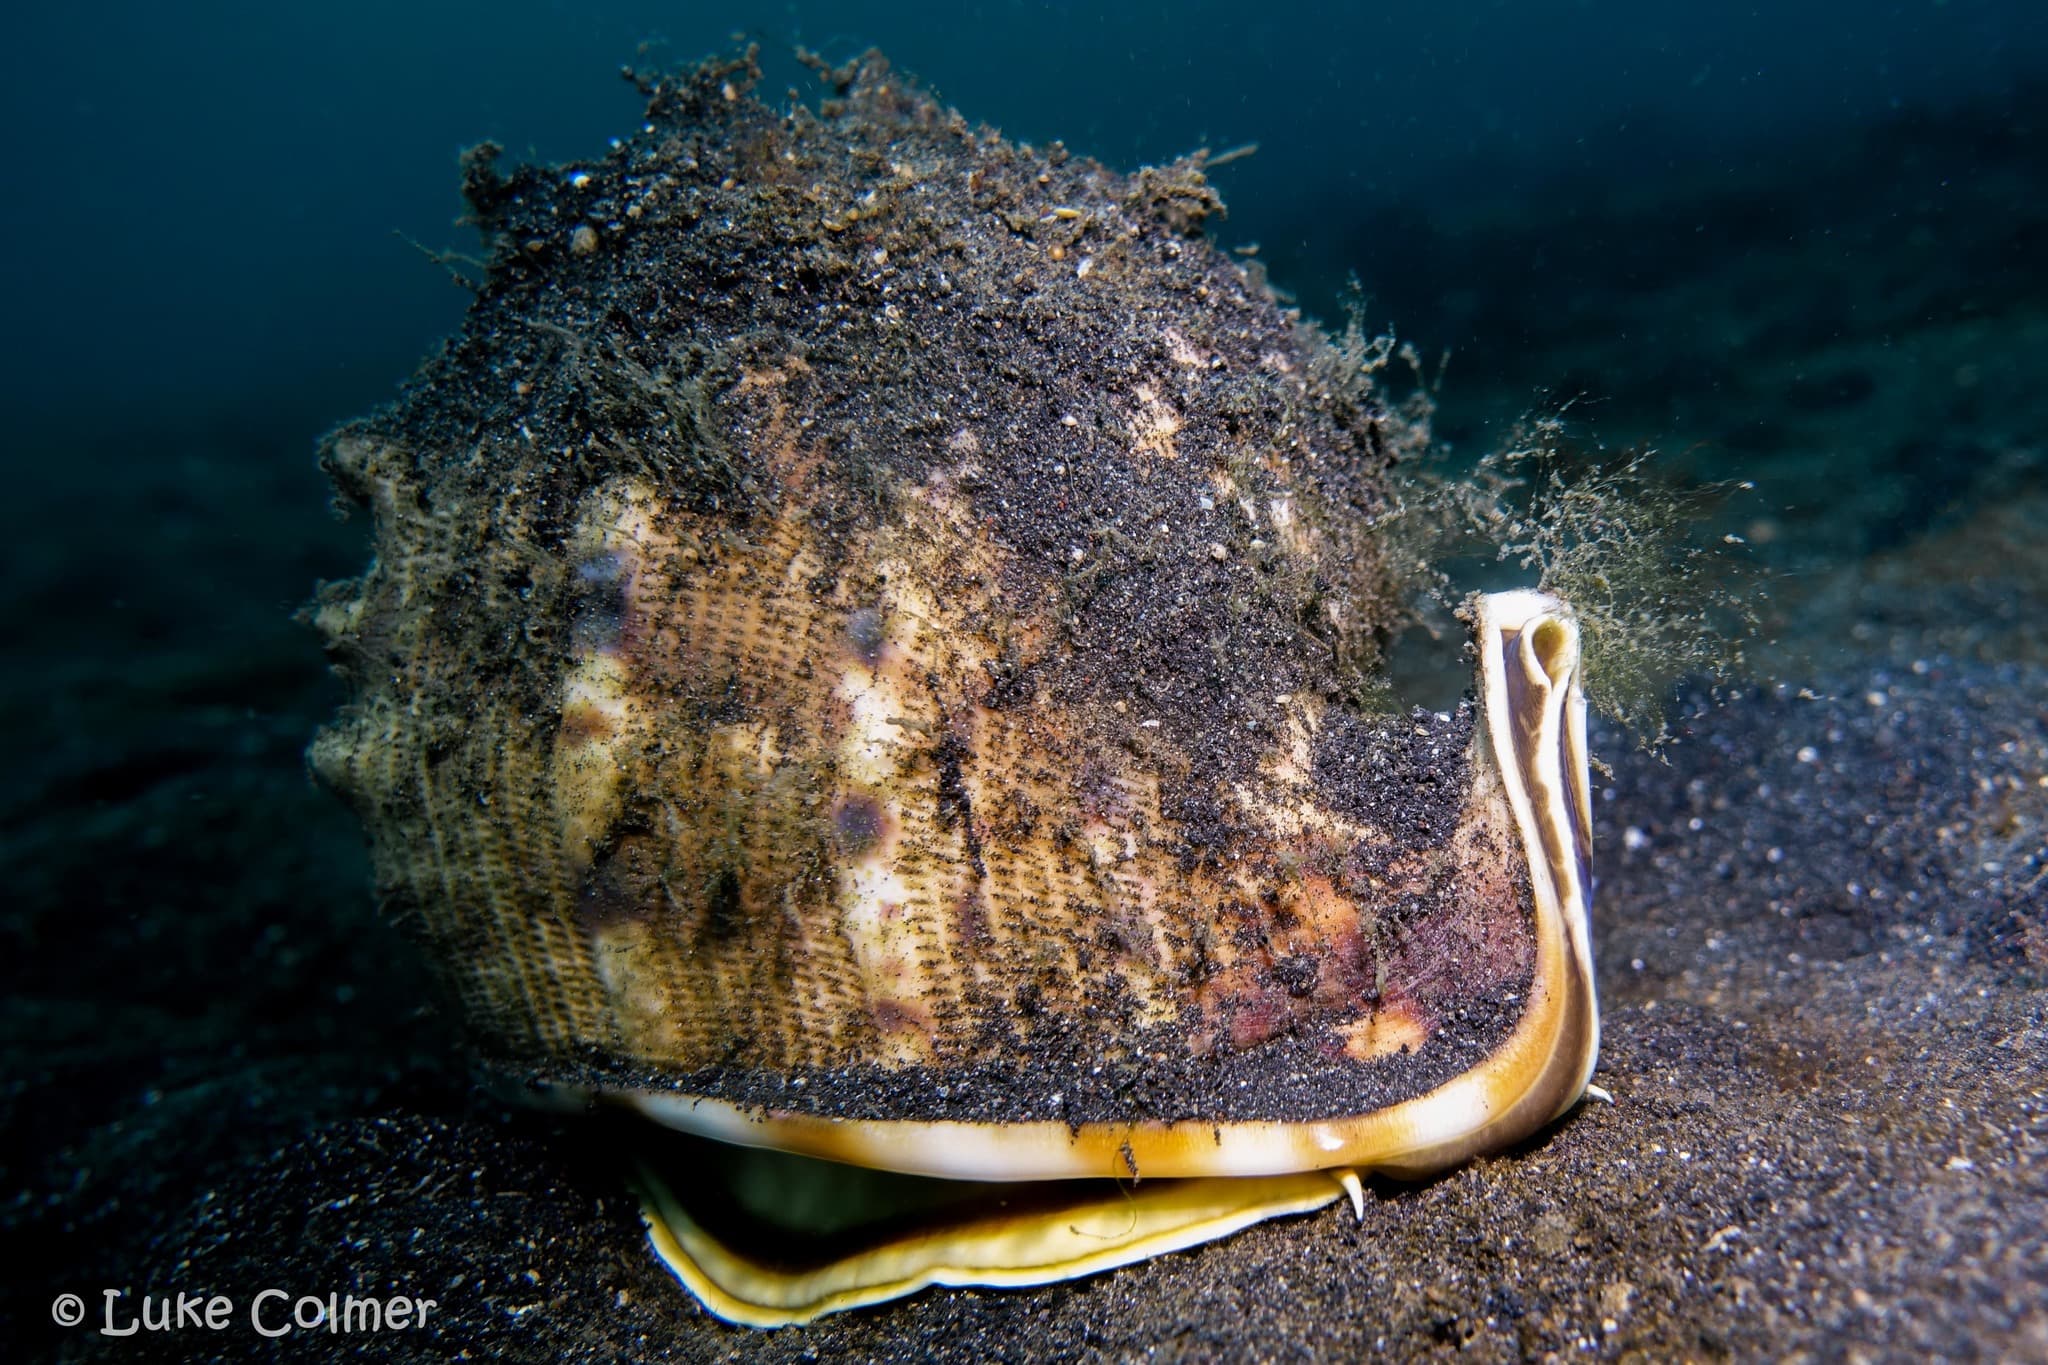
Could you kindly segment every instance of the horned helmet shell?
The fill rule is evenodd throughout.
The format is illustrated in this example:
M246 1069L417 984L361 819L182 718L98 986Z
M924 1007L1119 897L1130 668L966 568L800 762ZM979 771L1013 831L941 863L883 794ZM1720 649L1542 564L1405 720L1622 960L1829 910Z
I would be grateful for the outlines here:
M1418 414L1386 408L1364 371L1199 234L1217 203L1194 161L1129 177L971 128L868 58L818 114L756 102L750 59L647 85L647 130L589 168L500 172L487 152L470 160L468 193L497 250L464 330L392 406L331 436L324 459L343 497L374 512L376 557L361 578L324 589L313 613L354 692L310 759L365 820L381 896L435 954L483 1061L532 1096L618 1104L696 1138L685 1167L641 1174L655 1248L714 1313L773 1326L943 1283L1027 1284L1095 1271L1340 1199L1365 1170L1417 1176L1523 1139L1580 1098L1598 1047L1588 928L1590 814L1577 630L1568 607L1533 591L1476 600L1477 696L1453 713L1374 716L1356 702L1400 589L1370 532L1388 463L1421 442ZM746 1207L762 1187L814 1186L820 1208L844 1205L860 1168L952 1181L866 1240L761 1229Z

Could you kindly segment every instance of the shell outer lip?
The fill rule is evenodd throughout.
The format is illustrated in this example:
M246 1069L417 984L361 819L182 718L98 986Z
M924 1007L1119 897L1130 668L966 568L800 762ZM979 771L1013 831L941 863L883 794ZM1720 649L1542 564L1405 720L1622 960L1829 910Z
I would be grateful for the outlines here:
M1311 1171L1263 1178L1150 1181L1137 1187L1102 1181L1099 1192L1068 1189L1065 1202L1044 1210L1010 1209L1004 1200L989 1217L956 1227L904 1226L858 1254L802 1268L764 1264L725 1244L701 1225L658 1172L642 1162L634 1176L655 1253L710 1313L732 1323L761 1329L799 1325L831 1313L882 1303L934 1285L1017 1288L1079 1278L1225 1237L1257 1222L1311 1212L1349 1196L1357 1208L1363 1194L1350 1172Z

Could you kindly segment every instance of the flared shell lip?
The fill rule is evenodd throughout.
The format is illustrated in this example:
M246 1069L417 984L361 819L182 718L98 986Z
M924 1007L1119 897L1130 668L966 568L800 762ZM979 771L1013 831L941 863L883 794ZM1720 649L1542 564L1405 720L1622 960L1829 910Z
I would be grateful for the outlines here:
M1529 864L1540 925L1560 936L1572 954L1571 976L1579 1001L1582 1062L1567 1105L1582 1095L1598 1061L1599 1021L1591 938L1592 844L1589 756L1579 627L1569 607L1554 595L1534 588L1479 595L1474 612L1482 700L1491 748L1507 788ZM1538 647L1545 627L1558 631L1557 653L1546 657Z
M824 1315L885 1302L936 1285L1017 1288L1079 1278L1214 1240L1264 1220L1315 1211L1348 1195L1362 1217L1362 1191L1355 1173L1316 1171L1252 1181L1228 1179L1151 1182L1141 1192L1121 1186L1117 1194L1046 1212L998 1212L970 1229L906 1233L839 1262L795 1271L755 1263L705 1231L658 1173L644 1165L636 1172L645 1223L657 1254L710 1312L728 1321L760 1329L801 1325Z

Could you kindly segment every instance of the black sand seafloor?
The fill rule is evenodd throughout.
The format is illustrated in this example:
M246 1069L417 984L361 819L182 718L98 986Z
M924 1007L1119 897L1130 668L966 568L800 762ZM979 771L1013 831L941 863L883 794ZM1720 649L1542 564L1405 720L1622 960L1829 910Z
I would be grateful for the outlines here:
M1350 267L1369 277L1376 251L1416 263L1389 287L1404 317L1463 309L1494 350L1459 360L1438 393L1437 434L1468 453L1539 388L1585 398L1568 419L1591 439L1660 444L1673 479L1751 479L1758 497L1731 528L1763 570L1747 674L1718 690L1682 683L1661 756L1599 729L1596 936L1605 1024L1596 1098L1525 1147L1422 1184L1372 1187L1360 1222L1342 1205L1084 1281L1025 1291L941 1291L764 1335L709 1319L648 1253L613 1128L505 1108L474 1084L456 1029L413 945L376 915L358 826L304 771L304 744L341 697L293 608L362 559L362 526L328 517L312 437L260 409L39 453L96 469L67 492L0 504L11 563L0 706L4 1046L0 1122L8 1358L512 1360L2048 1359L2048 528L2048 215L2038 89L2027 99L1894 119L1760 182L1678 162L1611 193L1565 179L1527 211L1404 216L1343 246ZM370 1334L252 1332L247 1306L270 1290L433 1299L425 1325ZM146 1293L225 1295L237 1308L224 1329L102 1334L106 1291L125 1325ZM87 1301L83 1326L52 1324L62 1293Z

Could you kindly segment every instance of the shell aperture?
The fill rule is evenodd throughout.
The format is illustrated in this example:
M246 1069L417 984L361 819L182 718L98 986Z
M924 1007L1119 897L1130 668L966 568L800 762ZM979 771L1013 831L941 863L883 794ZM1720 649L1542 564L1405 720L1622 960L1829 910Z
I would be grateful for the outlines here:
M905 1176L700 1140L696 1147L644 1156L636 1179L655 1252L706 1308L727 1321L760 1328L796 1325L826 1314L881 1303L933 1285L1019 1287L1077 1278L1220 1238L1258 1221L1313 1211L1358 1188L1326 1170L1271 1177L1148 1180L1136 1184L1098 1179L1033 1182L975 1182ZM860 1206L865 1218L848 1215L848 1204Z

